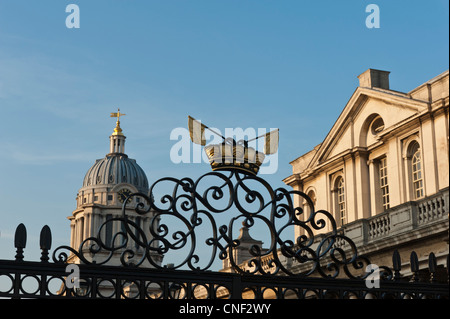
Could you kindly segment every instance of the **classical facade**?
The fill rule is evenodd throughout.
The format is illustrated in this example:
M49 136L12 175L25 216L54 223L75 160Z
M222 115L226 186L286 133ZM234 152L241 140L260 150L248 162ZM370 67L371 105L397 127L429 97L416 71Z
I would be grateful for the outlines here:
M372 262L382 265L392 265L392 251L397 248L405 264L409 262L409 252L415 249L421 262L421 268L427 267L426 262L429 252L435 252L439 265L444 265L448 254L449 200L449 71L444 72L409 92L398 92L389 87L389 72L370 69L358 76L359 84L323 142L305 154L292 161L293 174L283 180L288 185L307 194L313 201L316 209L323 209L332 213L342 232L353 240L361 253L371 257ZM295 237L303 234L299 228ZM298 202L298 206L302 207L306 203ZM331 229L324 229L320 231L325 233Z

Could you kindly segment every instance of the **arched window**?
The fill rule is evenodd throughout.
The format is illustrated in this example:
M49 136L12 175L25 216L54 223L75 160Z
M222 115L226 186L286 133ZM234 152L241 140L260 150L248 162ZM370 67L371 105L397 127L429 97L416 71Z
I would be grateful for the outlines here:
M374 113L367 117L361 128L359 135L359 147L367 147L374 143L375 143L379 140L377 138L379 133L385 129L385 124L383 118L378 114Z
M425 193L424 189L423 168L423 160L421 152L420 145L417 140L413 140L407 147L406 160L407 174L409 189L409 196L410 200L415 200L419 199L423 197Z
M315 191L313 190L309 190L311 191L308 191L307 195L311 200L314 206L316 205L316 198ZM310 208L306 201L305 200L304 207L308 208L307 209L307 215L305 216L310 217L308 216L312 213L311 206Z
M336 181L337 203L336 207L339 220L341 226L345 224L346 222L346 212L345 197L345 193L344 178L343 177L339 177Z
M315 187L308 187L305 192L305 193L311 200L313 206L311 206L311 203L305 198L303 198L301 204L303 211L303 213L297 215L298 220L303 221L307 221L310 217L311 215L314 211L316 203L316 192L314 188ZM296 238L301 235L308 235L309 237L307 230L303 227L297 227L295 231L295 234Z
M378 116L372 122L370 126L371 127L371 131L372 135L376 135L382 131L384 131L383 130L385 126L384 122L382 118Z
M412 177L413 191L415 199L421 198L424 194L423 187L422 170L422 166L420 150L418 147L413 154L411 159L412 173Z

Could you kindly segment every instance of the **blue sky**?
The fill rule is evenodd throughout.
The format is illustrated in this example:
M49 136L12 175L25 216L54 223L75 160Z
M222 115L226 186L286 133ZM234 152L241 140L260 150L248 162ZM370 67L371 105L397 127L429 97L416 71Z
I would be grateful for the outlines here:
M170 132L177 127L187 127L187 116L191 115L209 125L223 129L227 127L280 128L279 166L276 174L264 176L275 187L284 186L282 179L292 174L289 162L313 148L323 140L358 84L357 76L370 67L390 71L391 89L407 92L448 69L449 48L448 37L448 0L416 1L335 1L197 0L187 1L113 0L79 1L42 0L38 1L0 0L0 194L0 258L14 258L13 236L16 226L22 222L27 226L29 240L25 258L38 259L38 239L41 226L49 225L53 232L53 247L68 243L70 230L67 218L75 208L75 198L85 173L94 162L109 152L109 138L115 123L108 115L119 107L127 115L121 122L127 140L126 151L146 172L150 183L164 176L198 176L210 170L207 164L172 164L169 157L171 147ZM66 5L76 3L80 9L80 29L66 29ZM379 5L381 28L367 29L365 7L371 3Z

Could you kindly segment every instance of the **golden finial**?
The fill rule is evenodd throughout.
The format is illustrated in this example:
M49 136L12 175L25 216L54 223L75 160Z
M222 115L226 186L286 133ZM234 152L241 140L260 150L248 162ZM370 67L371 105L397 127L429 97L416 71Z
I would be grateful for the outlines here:
M126 114L120 112L120 108L118 108L118 112L114 113L111 113L110 117L116 117L117 119L116 126L114 130L113 135L123 135L122 133L122 129L120 127L120 120L119 120L121 116L125 116Z

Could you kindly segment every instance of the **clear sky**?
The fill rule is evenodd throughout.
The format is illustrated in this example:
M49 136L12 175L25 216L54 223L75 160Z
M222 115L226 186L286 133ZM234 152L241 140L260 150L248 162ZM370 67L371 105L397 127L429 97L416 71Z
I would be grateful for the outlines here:
M312 149L323 140L358 85L357 76L369 68L391 71L390 82L392 89L407 92L448 69L449 49L449 4L447 0L346 1L254 0L176 0L164 1L142 0L38 0L0 0L0 259L14 258L13 238L16 226L23 222L29 231L25 259L37 259L39 252L38 235L43 225L48 224L53 232L53 248L69 242L70 232L67 218L76 207L75 198L86 172L95 161L109 152L109 138L115 123L108 115L119 107L127 116L120 122L127 138L126 153L145 170L150 183L164 176L196 177L210 170L208 164L173 164L168 154L175 142L169 139L173 128L187 127L187 116L191 115L209 125L222 129L229 127L280 129L279 164L275 174L264 176L276 187L285 186L281 180L291 174L290 161ZM80 10L80 29L66 28L66 5L76 3ZM380 28L366 28L366 5L377 4L380 9Z

